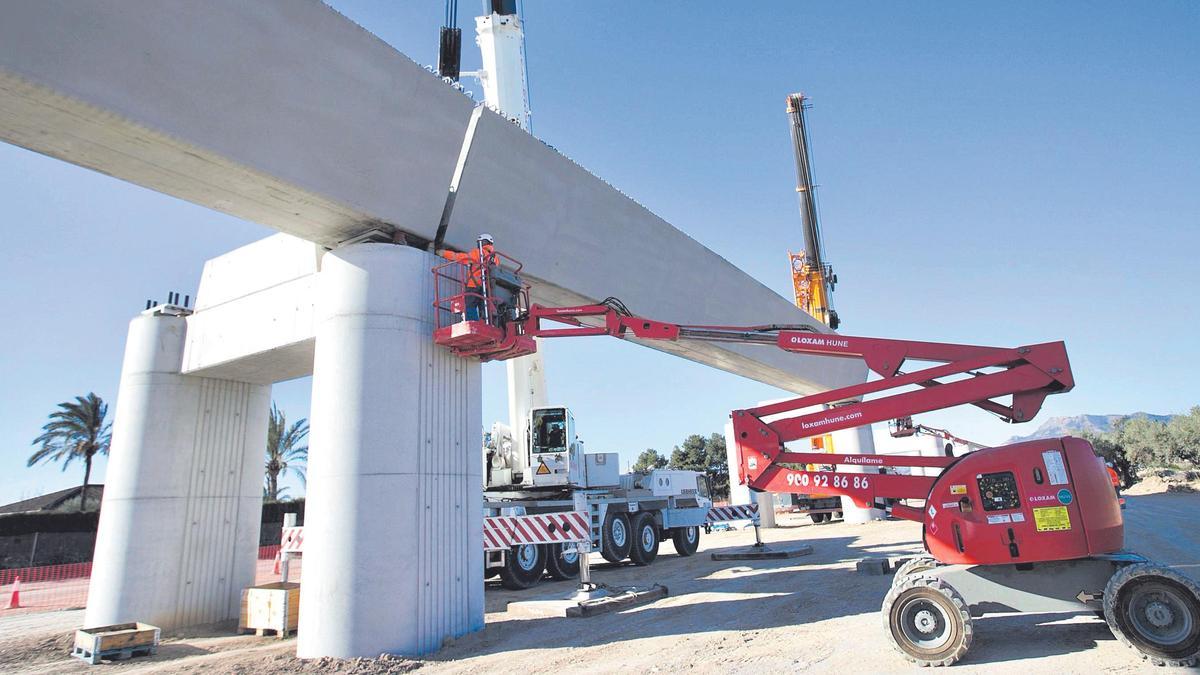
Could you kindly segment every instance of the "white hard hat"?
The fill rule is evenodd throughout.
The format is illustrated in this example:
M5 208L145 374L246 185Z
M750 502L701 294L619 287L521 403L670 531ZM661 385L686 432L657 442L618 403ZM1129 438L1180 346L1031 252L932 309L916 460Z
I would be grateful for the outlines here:
M484 233L479 236L479 241L485 241L494 243L494 240L491 234Z

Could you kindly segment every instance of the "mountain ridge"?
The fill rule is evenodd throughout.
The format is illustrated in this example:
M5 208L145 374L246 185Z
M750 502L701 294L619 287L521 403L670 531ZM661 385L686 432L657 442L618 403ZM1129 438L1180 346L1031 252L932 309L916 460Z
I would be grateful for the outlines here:
M1141 411L1127 414L1110 414L1106 415L1088 414L1047 418L1032 434L1011 437L1007 442L1008 444L1031 440L1071 435L1079 435L1083 432L1104 433L1111 432L1117 422L1130 418L1148 419L1159 422L1168 422L1178 415L1160 415Z

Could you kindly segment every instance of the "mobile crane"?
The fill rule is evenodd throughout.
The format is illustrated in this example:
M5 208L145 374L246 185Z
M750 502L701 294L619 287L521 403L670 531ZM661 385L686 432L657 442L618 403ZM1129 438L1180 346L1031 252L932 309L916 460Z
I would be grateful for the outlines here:
M755 491L793 491L811 487L849 497L862 507L886 508L892 516L921 523L926 555L909 561L898 570L881 608L889 636L902 655L923 666L952 665L967 653L973 638L973 617L996 612L1099 612L1118 639L1157 664L1192 665L1200 658L1200 585L1173 569L1123 549L1123 518L1103 463L1087 441L1069 436L982 449L961 457L850 455L788 451L784 442L969 403L1013 423L1032 420L1048 396L1072 390L1074 383L1064 343L1052 342L1009 348L825 334L805 325L720 326L675 324L635 316L615 297L593 305L552 308L530 303L520 264L499 255L485 268L481 287L466 288L467 270L453 262L434 267L434 341L459 356L483 361L509 359L536 351L536 339L603 335L632 340L693 340L773 346L788 352L862 359L879 379L731 413L737 451L739 480ZM810 464L875 469L896 466L940 468L938 476L859 473L797 469ZM469 303L484 306L478 318L466 311ZM916 361L936 364L907 371L901 369Z
M831 265L824 260L822 254L822 244L808 140L807 128L804 111L808 106L806 97L799 92L786 96L786 107L789 118L797 178L796 190L799 200L804 236L804 253L789 253L795 300L796 305L814 318L835 330L839 327L840 321L838 314L832 307L831 296L836 280Z

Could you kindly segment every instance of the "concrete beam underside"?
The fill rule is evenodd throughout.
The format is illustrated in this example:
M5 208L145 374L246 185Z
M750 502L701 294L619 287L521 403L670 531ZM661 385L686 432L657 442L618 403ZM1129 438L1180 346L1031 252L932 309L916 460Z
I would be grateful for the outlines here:
M473 103L384 43L316 0L177 2L130 0L120 3L48 0L12 5L0 25L0 139L332 247L370 228L396 229L432 240ZM446 242L466 248L481 229L497 235L503 249L525 262L539 301L557 304L589 303L613 294L641 314L668 321L710 324L816 324L807 315L751 277L540 141L488 111L479 123ZM863 364L740 346L678 343L653 347L797 392L809 392L863 380Z

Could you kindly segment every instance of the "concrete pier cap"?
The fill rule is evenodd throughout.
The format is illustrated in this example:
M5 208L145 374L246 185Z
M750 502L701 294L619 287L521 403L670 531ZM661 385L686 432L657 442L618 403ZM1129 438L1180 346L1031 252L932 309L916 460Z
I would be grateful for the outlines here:
M343 247L325 254L317 280L316 334L306 508L304 589L301 598L297 653L301 658L376 656L382 653L418 655L437 650L444 640L483 628L482 480L478 449L482 424L480 363L458 358L433 344L432 255L412 247L367 243Z

